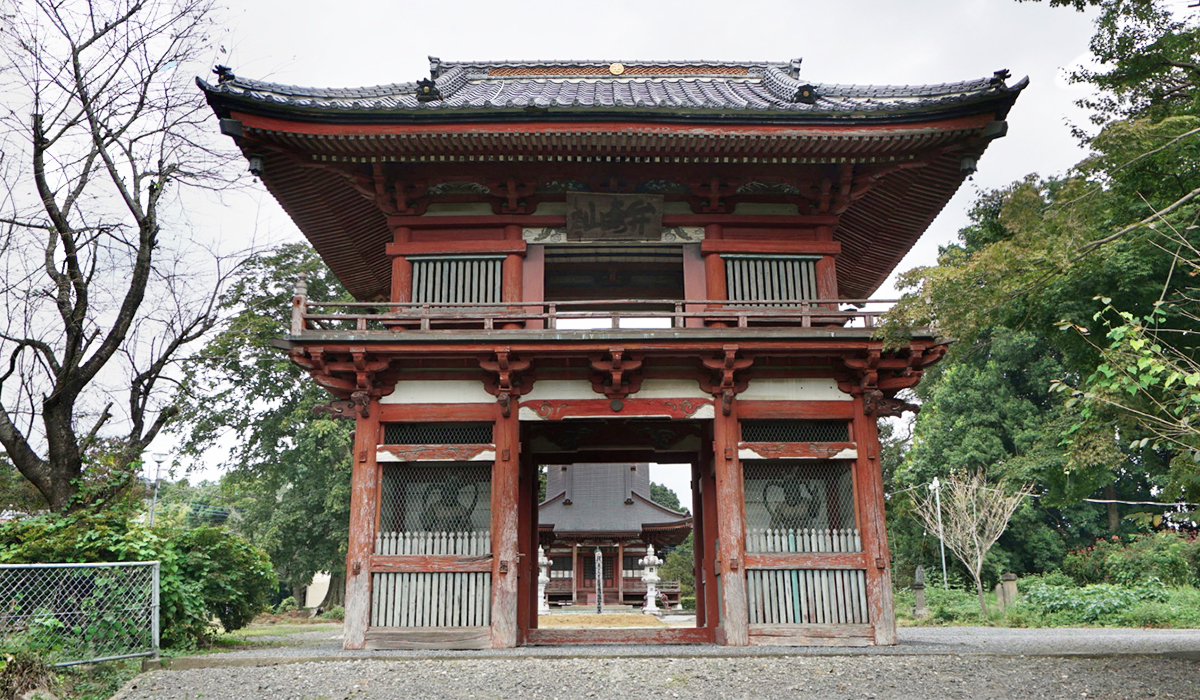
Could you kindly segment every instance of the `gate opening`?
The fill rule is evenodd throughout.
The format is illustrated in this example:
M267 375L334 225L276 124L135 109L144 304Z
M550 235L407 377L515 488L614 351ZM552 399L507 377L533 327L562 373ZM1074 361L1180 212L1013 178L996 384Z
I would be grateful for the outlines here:
M520 579L519 627L525 644L616 643L714 643L717 601L715 577L715 484L710 470L711 430L710 422L639 419L532 423L522 427L528 487L537 491L522 505L523 532L531 554ZM547 577L539 584L538 547L548 560ZM657 589L653 605L647 605L648 592ZM647 566L656 570L658 581L647 575Z

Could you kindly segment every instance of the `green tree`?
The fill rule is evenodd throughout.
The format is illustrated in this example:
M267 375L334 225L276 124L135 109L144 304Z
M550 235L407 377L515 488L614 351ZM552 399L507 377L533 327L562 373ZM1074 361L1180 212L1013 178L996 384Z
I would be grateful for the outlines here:
M308 244L291 244L249 259L220 301L228 319L189 368L181 421L186 426L185 453L200 455L231 431L237 438L225 466L230 470L221 481L227 498L242 514L237 526L268 552L279 576L297 592L318 571L330 571L335 577L330 590L339 591L348 531L351 434L353 423L317 417L311 409L332 399L270 343L287 333L290 321L289 310L295 282L301 273L307 275L309 298L319 302L349 297Z
M665 580L676 580L680 581L682 596L695 596L694 565L694 546L693 533L689 533L682 543L670 549L664 558L664 563L660 569L660 577Z
M678 496L673 490L666 486L655 482L651 482L650 487L651 500L654 502L677 512L685 513L690 515L690 511L681 505Z
M1096 67L1076 71L1071 78L1098 89L1084 104L1092 110L1095 134L1079 134L1092 152L1063 177L1033 176L981 197L958 241L942 250L937 265L908 272L902 283L914 290L896 310L898 324L931 323L959 342L922 391L925 402L900 482L929 478L928 471L955 465L970 469L985 466L1037 483L1044 512L1038 519L1064 535L1094 529L1073 503L1088 495L1103 497L1200 494L1200 470L1177 456L1190 448L1179 441L1145 439L1186 434L1185 417L1194 411L1188 383L1200 325L1193 280L1200 190L1200 69L1200 27L1195 10L1176 14L1163 2L1130 3L1113 0L1050 0L1053 5L1100 8L1091 47ZM1110 506L1105 513L1108 529L1116 529L1117 507ZM1015 517L1010 534L1031 514L1028 504Z

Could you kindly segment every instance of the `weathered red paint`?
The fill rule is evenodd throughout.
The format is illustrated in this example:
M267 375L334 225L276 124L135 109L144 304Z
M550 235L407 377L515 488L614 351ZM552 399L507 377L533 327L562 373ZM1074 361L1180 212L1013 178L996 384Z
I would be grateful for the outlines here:
M374 455L379 433L378 402L372 400L368 417L358 416L352 459L350 522L346 566L346 600L344 624L344 644L347 649L363 649L370 618L371 585L370 560L374 546L376 519L378 508L377 494L380 472Z

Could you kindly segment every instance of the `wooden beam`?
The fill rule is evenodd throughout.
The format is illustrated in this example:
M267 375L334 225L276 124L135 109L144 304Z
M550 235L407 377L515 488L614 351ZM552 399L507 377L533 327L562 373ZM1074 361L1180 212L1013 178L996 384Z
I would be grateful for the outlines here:
M492 580L492 615L491 644L493 648L511 648L518 644L518 557L520 485L519 480L520 427L516 410L507 418L502 415L499 406L494 406L494 437L497 449L492 478L492 513L491 528L493 559Z
M370 558L373 554L378 503L377 497L380 472L375 456L379 432L379 403L373 399L368 406L369 417L358 416L352 459L350 522L346 566L345 610L343 643L344 649L363 649L365 644L365 635L369 626L371 609L371 581Z
M739 428L736 398L728 416L718 410L714 419L714 453L719 535L720 541L719 566L722 600L722 627L725 644L731 646L745 646L749 644L747 627L748 615L744 566L744 546L745 528L743 476L737 454Z
M845 459L857 457L857 444L852 442L767 443L763 442L738 442L739 457L745 459Z
M460 404L384 404L379 407L380 422L491 422L495 416L496 405L491 402L486 403Z
M873 642L873 631L871 625L797 625L793 626L771 625L751 625L749 633L751 645L780 646L867 646Z
M364 648L374 650L468 649L487 649L490 645L490 633L487 627L466 627L462 628L374 628L367 633Z
M491 572L493 556L421 555L373 555L368 558L371 573L411 573L434 572Z
M854 416L854 405L852 401L761 401L739 400L739 415L742 420L767 419L812 419L831 420L840 419L850 421Z
M723 239L721 240L704 240L701 244L701 253L707 255L726 253L741 253L745 254L760 253L766 254L835 255L841 253L841 243L834 241L765 239L760 240L750 239Z
M390 256L432 255L445 254L503 254L524 255L527 246L524 240L438 240L387 244L386 253Z

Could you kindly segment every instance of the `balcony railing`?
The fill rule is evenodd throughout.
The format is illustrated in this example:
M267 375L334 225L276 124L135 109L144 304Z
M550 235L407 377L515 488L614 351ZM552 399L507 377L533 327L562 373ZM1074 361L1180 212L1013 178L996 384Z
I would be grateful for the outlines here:
M439 330L473 330L524 329L549 330L732 328L778 327L827 328L875 328L895 300L816 300L800 302L770 302L754 303L711 300L607 300L491 303L312 302L300 294L294 298L291 331L293 337L312 332L417 332Z

